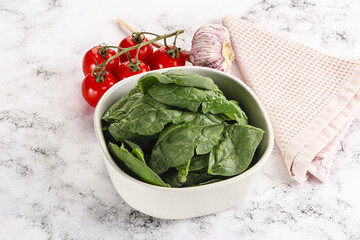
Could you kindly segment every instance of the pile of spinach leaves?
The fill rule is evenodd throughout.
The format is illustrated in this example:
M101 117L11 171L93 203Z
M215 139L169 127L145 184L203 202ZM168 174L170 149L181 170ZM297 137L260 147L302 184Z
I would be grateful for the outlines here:
M149 73L140 78L136 87L110 107L104 114L102 120L104 133L110 153L119 167L129 174L145 182L164 187L184 187L200 185L216 182L239 174L246 170L250 164L256 149L262 139L264 131L258 128L248 125L247 117L236 101L227 99L210 78L190 73L180 70L171 70L164 73Z

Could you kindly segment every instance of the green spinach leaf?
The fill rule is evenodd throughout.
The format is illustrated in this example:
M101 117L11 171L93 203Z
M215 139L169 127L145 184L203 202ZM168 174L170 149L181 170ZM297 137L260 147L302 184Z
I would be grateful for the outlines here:
M124 140L125 143L132 149L131 153L136 157L141 160L141 161L145 163L145 157L144 153L140 147L136 144L128 140Z
M186 163L193 157L195 148L198 154L200 153L204 154L210 152L213 147L217 144L219 140L224 127L225 126L222 124L203 125L190 123L184 123L182 124L171 124L161 132L158 140L152 151L151 159L149 163L150 168L154 170L156 173L160 174L166 171L171 167L176 167Z
M178 181L182 183L185 183L187 179L187 174L188 176L189 170L190 160L184 164L181 165L177 167L176 168L178 172Z
M209 174L205 171L199 171L189 172L186 178L186 182L181 182L178 176L178 172L173 168L170 168L168 171L163 174L162 175L162 179L168 184L172 187L186 187L195 186L208 181L215 178L215 176Z
M207 90L203 90L192 87L187 87L179 86L175 84L170 84L154 83L148 90L150 95L155 99L160 102L165 103L172 106L188 110L196 113L201 104L205 99L209 99L210 101L214 101L217 97L215 92Z
M159 81L166 84L173 83L182 86L194 87L209 90L222 93L221 92L217 86L213 81L211 78L205 77L200 75L194 74L181 70L170 70L162 74L168 77L168 78L172 80L167 82L163 81Z
M196 155L192 158L190 162L189 171L197 171L205 168L207 169L209 161L209 154L206 154L202 155Z
M239 174L247 169L251 162L256 149L260 142L263 136L264 131L258 128L247 125L233 124L226 128L223 134L223 138L218 145L211 151L209 160L208 173L213 175L232 176Z
M215 176L211 175L204 171L195 171L193 172L189 172L188 176L187 177L187 181L182 185L185 186L195 186L205 182L211 181L210 180L215 178Z
M178 188L183 186L183 182L182 184L178 179L178 171L174 168L170 168L169 170L164 173L160 175L164 182L168 184L172 187Z
M209 153L213 148L219 141L221 137L221 135L224 129L224 125L223 124L220 124L216 125L211 125L203 127L202 130L201 134L198 136L197 141L196 152L198 155L205 154Z
M185 71L181 70L171 70L164 73L150 73L145 75L138 80L138 85L143 93L146 94L151 85L159 82L165 84L174 84L179 86L183 86L192 87L209 90L222 93L219 89L214 83L211 78L205 77L200 75L189 73Z
M155 173L141 160L137 158L122 146L121 148L116 145L117 144L109 143L108 146L109 149L111 154L115 159L115 160L120 161L141 180L156 185L165 187L169 186Z
M152 151L151 158L149 163L149 167L155 171L156 173L160 174L166 171L171 167L176 167L180 165L184 164L191 159L194 154L194 149L196 145L196 140L201 133L201 129L197 125L185 124L172 124L167 127L160 133L159 138L157 142Z
M136 102L144 96L141 92L133 92L133 94L129 94L125 96L118 101L109 108L104 114L102 119L108 122L117 122L126 117L126 113L133 107Z
M200 106L202 107L201 111L204 113L220 114L221 113L226 114L233 120L240 120L240 123L247 123L247 118L246 114L242 111L240 107L233 102L226 99L225 96L220 93L209 90L205 90L192 87L188 87L180 86L173 84L153 83L148 90L149 94L155 99L160 102L165 103L168 105L188 110L192 112L197 112Z
M148 95L146 95L138 99L134 104L122 118L122 119L117 122L112 124L112 127L118 129L118 131L126 131L143 135L153 135L159 132L163 129L166 124L181 116L182 112L178 110L168 109L168 106L159 102L158 102Z
M110 134L114 139L114 140L119 141L129 140L135 143L141 147L143 149L147 151L151 151L155 144L157 140L159 135L157 134L149 136L146 136L135 133L133 133L129 131L122 130L116 127L116 125L112 124L111 124L108 130Z

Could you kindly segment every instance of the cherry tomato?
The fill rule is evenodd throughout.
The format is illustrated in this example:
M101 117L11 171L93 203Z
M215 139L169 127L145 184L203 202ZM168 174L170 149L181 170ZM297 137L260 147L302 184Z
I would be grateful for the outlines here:
M119 81L125 78L141 73L149 71L149 69L145 63L139 60L138 60L140 64L139 66L140 70L133 72L131 68L130 67L130 61L127 61L120 64L116 70L115 75L116 80ZM136 60L132 59L133 62Z
M96 66L96 61L98 64L102 63L112 56L116 55L115 51L111 49L107 49L107 51L105 55L105 60L99 51L100 46L96 46L91 49L84 55L83 62L83 72L85 76L90 73L92 72L92 71ZM114 73L116 69L119 64L119 60L120 59L116 58L115 59L109 62L106 67L106 71L111 72L109 73Z
M148 45L141 47L138 54L138 59L149 65L152 53L153 53L153 48L151 44L148 44ZM139 40L139 43L135 41L133 36L131 35L127 37L120 42L119 47L126 48L131 47L140 43L141 43ZM127 54L123 54L121 55L120 56L120 62L125 62L129 60L127 56ZM129 51L130 58L135 58L137 50L138 49L136 49ZM142 35L142 36L143 41L147 41L149 40Z
M111 73L107 72L103 75L105 76L104 81L100 83L96 82L96 77L94 76L90 73L86 75L82 83L82 94L87 103L92 106L95 107L102 96L107 90L117 82L115 78Z
M165 68L180 66L184 66L185 64L185 56L183 52L179 50L179 56L177 57L172 57L167 53L168 49L164 46L154 52L151 59L150 65L150 69L153 70ZM168 46L172 49L173 49L172 46Z

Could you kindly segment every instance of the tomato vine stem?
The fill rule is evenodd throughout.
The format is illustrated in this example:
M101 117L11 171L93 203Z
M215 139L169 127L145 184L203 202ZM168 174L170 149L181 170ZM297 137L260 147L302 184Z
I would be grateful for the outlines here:
M168 34L162 35L151 34L156 36L158 36L157 37L133 46L131 47L126 48L122 48L114 46L105 46L108 48L116 48L120 50L118 53L112 56L102 63L96 66L95 70L94 68L92 74L96 73L95 72L100 70L100 74L97 74L96 81L97 82L99 83L103 81L102 77L105 73L105 69L107 64L121 55L135 49L139 49L139 48L158 41L164 39L174 36L176 36L176 37L180 34L184 33L184 30L179 30ZM151 33L145 32L143 32L149 34Z

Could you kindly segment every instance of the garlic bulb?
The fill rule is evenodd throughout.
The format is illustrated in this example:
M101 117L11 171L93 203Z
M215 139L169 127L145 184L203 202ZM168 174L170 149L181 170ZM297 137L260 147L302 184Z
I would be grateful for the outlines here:
M231 45L229 37L229 31L223 26L219 24L209 24L201 27L196 31L193 37L192 42L192 48L188 56L191 63L196 66L203 66L212 68L220 70L226 72L231 69L231 65L235 58Z

